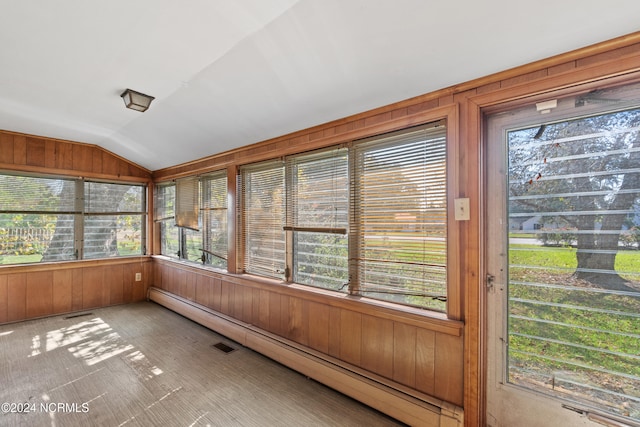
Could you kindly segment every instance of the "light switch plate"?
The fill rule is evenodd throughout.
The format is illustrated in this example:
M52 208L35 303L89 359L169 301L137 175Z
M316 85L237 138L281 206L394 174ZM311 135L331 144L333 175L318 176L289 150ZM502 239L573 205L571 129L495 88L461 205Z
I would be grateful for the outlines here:
M469 203L469 198L459 198L455 199L454 203L455 215L454 213L455 220L461 221L465 221L470 220Z

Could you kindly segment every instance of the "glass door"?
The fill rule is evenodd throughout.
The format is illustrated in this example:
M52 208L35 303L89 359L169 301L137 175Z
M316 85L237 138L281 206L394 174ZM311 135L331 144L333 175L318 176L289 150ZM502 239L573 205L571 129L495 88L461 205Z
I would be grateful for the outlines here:
M486 233L487 289L487 424L493 426L640 425L640 85L629 85L625 87L603 88L561 98L550 98L534 103L488 114L486 123L487 173Z

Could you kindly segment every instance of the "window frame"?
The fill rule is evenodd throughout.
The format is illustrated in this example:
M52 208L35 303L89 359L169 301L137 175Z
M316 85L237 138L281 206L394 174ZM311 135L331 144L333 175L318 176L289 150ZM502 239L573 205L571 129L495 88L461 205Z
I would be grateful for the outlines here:
M210 172L200 175L196 175L156 184L156 190L154 196L154 223L160 228L157 236L160 241L158 246L160 255L166 256L177 260L228 271L229 229L228 223L224 221L224 229L223 233L225 237L224 252L212 250L211 230L206 227L210 225L206 218L211 217L210 211L224 210L224 217L227 222L229 184L227 177L227 171L223 169ZM187 197L180 200L187 203L187 208L181 211L190 219L180 226L178 217L179 201L177 186L179 179L189 183ZM211 206L210 199L212 194L205 192L212 182L221 179L225 181L224 194L219 194L221 205ZM167 253L163 242L166 232L170 229L176 228L174 232L177 239L177 253ZM164 189L173 187L173 197L162 206L159 202L159 189ZM201 239L200 247L195 249L199 252L196 259L190 254L189 242L191 238ZM218 258L224 260L224 266L210 261ZM167 207L170 201L172 205Z
M168 239L166 231L175 227L175 182L165 182L156 184L154 188L154 210L153 214L154 230L157 226L157 237L158 241L155 245L159 254L173 258L179 258L180 244L181 239L178 228L175 231L175 238L178 246L176 252L172 253L168 253L170 249L165 246L165 239ZM172 196L165 193L167 189L172 189ZM166 200L166 204L160 202Z
M439 107L429 111L421 112L409 117L404 117L371 129L363 129L349 134L350 138L345 142L335 141L339 138L332 138L335 143L331 145L324 143L318 149L330 149L342 144L352 145L356 140L383 135L390 132L401 131L440 120L444 120L446 124L446 198L446 238L447 246L446 283L447 301L443 313L424 308L381 300L377 300L358 295L353 295L359 301L415 313L428 313L435 318L457 320L463 319L461 279L465 273L460 270L461 261L458 255L460 251L460 239L463 231L469 227L469 221L476 221L472 219L456 220L453 215L449 214L453 208L455 199L462 198L469 202L468 196L461 195L459 183L465 173L455 166L460 161L458 153L458 104L454 104L444 107ZM244 195L241 189L241 171L238 175L238 195L236 205L236 214L239 231L236 236L241 236L245 233L244 214ZM243 263L246 248L242 238L237 239L237 259L236 272L243 274L255 274L245 271ZM257 162L238 165L238 169L260 163L268 162L270 160L262 160ZM299 285L287 278L281 278L282 283L290 285ZM300 285L311 291L321 289L301 284ZM481 190L478 182L478 192L471 196L477 196ZM304 152L295 152L289 155L300 155ZM278 157L279 161L284 161L284 157ZM470 203L473 209L475 200ZM350 252L349 259L354 256ZM349 251L354 245L350 244Z
M570 417L587 416L611 422L629 422L627 418L621 419L619 415L580 399L570 398L519 384L509 379L508 370L508 354L511 350L508 338L510 332L508 328L509 307L506 301L509 291L508 236L506 239L497 232L498 227L504 234L507 227L489 220L485 225L488 238L485 258L487 275L496 283L487 294L485 319L488 333L485 339L487 361L491 361L486 379L487 401L487 411L508 418L509 414L534 413L544 407L553 409L555 419L571 423ZM592 118L599 115L626 110L629 106L626 99L620 95L616 109L610 103L588 102L589 95L608 89L617 89L623 91L633 86L637 89L637 80L626 82L613 80L606 83L587 84L570 90L553 90L534 96L486 106L481 109L484 128L483 140L486 151L487 185L493 185L492 192L484 203L487 214L493 218L501 217L509 218L507 180L496 179L500 174L507 175L507 137L510 131L518 130L550 124L565 123L584 118ZM556 99L556 107L544 113L534 104ZM500 182L505 188L496 188L495 182ZM588 100L583 104L578 104L583 96ZM501 137L506 140L499 143L492 143ZM492 210L501 211L497 216ZM508 400L510 405L501 405ZM637 97L633 105L637 108ZM545 161L541 156L541 162L545 165ZM545 179L548 174L543 170ZM608 100L614 97L607 95ZM574 112L580 107L579 113ZM504 192L507 196L501 197Z
M417 306L428 310L445 311L448 298L449 225L447 194L449 189L448 174L447 120L438 120L393 132L354 141L350 154L352 167L350 205L352 210L350 228L350 293L390 302L394 295L404 295L407 299L415 296L426 299L420 304L396 301L400 305ZM410 194L411 199L420 198L425 204L430 193L442 193L438 186L444 185L444 193L436 199L442 204L437 211L445 219L436 222L444 231L444 240L435 246L445 245L440 256L444 256L444 265L437 265L437 261L428 259L425 241L435 235L425 229L428 209L420 204L412 208L404 204L396 191L398 183L415 186ZM443 292L427 292L427 270L444 271ZM405 157L401 153L409 154L412 162L422 162L422 167L416 168L414 163L394 165L392 175L409 173L410 177L405 176L396 182L388 180L389 170L381 167L387 162L399 162ZM395 278L400 277L406 280L422 272L423 278L416 281L425 292L411 293L407 286L398 286L393 283ZM375 225L388 241L369 246L363 227ZM424 238L422 249L417 248L402 236L397 236L398 230L405 221L416 229L406 230L406 223L401 231L409 233L406 237ZM399 218L389 219L392 210L388 209L389 204L406 209L409 221ZM366 272L374 276L388 276L389 285L380 283L364 284ZM368 197L366 189L371 187L380 188L388 193L382 206L379 196ZM432 176L427 186L420 186L433 170L443 169L442 174L437 172L435 182ZM423 261L404 260L399 259L410 253L421 256ZM376 259L365 254L371 250L384 257L388 255L389 259ZM375 212L374 216L362 217L370 208ZM371 152L381 154L383 159L370 156ZM392 269L399 269L395 275ZM426 162L430 162L428 169Z
M73 186L74 207L70 211L44 210L16 210L10 209L2 210L2 213L29 214L65 214L73 217L73 255L63 259L48 260L43 262L66 262L80 260L94 260L143 256L147 253L147 243L148 195L148 183L137 182L75 177L51 174L30 173L21 171L1 170L0 174L6 176L12 176L30 179L41 179L66 182ZM85 254L86 218L106 215L133 215L140 216L140 254L112 255L86 258ZM91 183L111 185L130 186L141 187L141 211L129 212L108 211L94 212L88 209L85 203L87 196L86 186ZM38 264L44 261L40 260L36 262L21 262L2 265L11 266L29 264Z
M207 261L211 260L208 265L226 270L228 269L228 260L229 238L228 233L229 229L228 224L228 197L229 187L227 174L227 170L220 170L205 174L200 177L200 203L201 227L203 248L203 256ZM215 217L215 211L223 212L222 219L224 226L221 234L225 244L217 245L212 242L213 235L211 226ZM224 182L224 191L219 194L214 194L216 189L215 185L222 185L215 183L220 180ZM212 195L218 197L217 201L212 200ZM216 259L220 262L214 265ZM218 264L225 264L224 267Z
M117 182L91 179L82 179L84 208L83 207L82 222L83 229L82 234L82 247L80 251L81 259L97 259L110 258L110 255L105 256L87 257L87 243L89 234L87 228L88 223L87 219L91 218L112 216L118 218L124 216L132 216L139 217L140 223L140 254L128 255L119 255L122 256L141 256L147 254L146 242L148 209L147 196L147 186L130 183ZM88 209L87 203L90 199L88 196L87 186L91 187L91 184L103 185L117 187L115 186L128 187L140 187L140 210L99 210ZM123 192L123 197L130 191Z
M349 246L350 196L349 147L344 145L338 145L330 147L294 155L288 156L285 161L285 191L286 197L285 204L286 208L285 223L283 227L286 238L286 281L293 283L297 283L324 289L342 290L347 288L349 280L348 250ZM338 280L337 289L333 289L328 282L318 286L296 281L295 275L300 274L300 238L306 234L308 238L310 234L321 235L326 237L333 236L338 240L341 235L346 242L346 252L343 260L346 268L344 280ZM312 225L303 225L299 222L304 216L304 212L300 209L304 204L301 197L298 176L299 168L309 165L318 164L318 162L330 162L334 164L321 166L307 178L315 178L318 185L327 182L326 174L331 172L331 177L337 181L341 179L345 180L346 199L340 204L340 193L335 186L336 182L331 182L334 188L325 189L324 193L329 192L331 197L328 204L321 200L314 201L318 206L333 207L335 213L332 226L328 227L317 223ZM344 223L340 224L339 215L344 215ZM303 223L310 224L308 220ZM341 171L344 175L340 176Z
M289 273L286 269L287 247L286 234L283 229L286 219L286 203L285 199L286 185L286 171L284 159L280 158L240 166L237 177L239 193L237 211L242 224L240 230L237 234L238 243L237 247L241 248L242 256L238 258L238 271L259 276L286 281ZM273 229L264 228L258 221L253 219L254 214L256 219L260 214L258 211L259 207L253 208L254 200L247 199L247 193L253 186L253 173L257 174L262 172L269 173L268 178L272 178L274 182L271 191L281 191L282 196L280 217L281 221L279 225L274 223ZM253 247L248 244L249 234L248 227L256 228L256 233L265 232L267 237L272 234L271 238L266 239L271 242L271 255L258 253L257 248L254 255L246 253ZM279 261L273 254L279 251L278 244L282 244L283 257ZM282 174L281 183L276 182L278 171ZM277 240L278 231L283 233L282 240ZM268 262L273 264L270 270ZM259 199L254 203L258 205ZM275 187L278 183L281 187Z

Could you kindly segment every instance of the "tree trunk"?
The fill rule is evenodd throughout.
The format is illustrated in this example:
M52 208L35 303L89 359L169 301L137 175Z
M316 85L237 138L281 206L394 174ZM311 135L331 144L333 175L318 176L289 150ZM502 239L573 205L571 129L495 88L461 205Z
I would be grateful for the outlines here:
M628 286L629 282L616 273L615 266L615 261L619 248L619 241L623 223L628 214L604 214L601 221L600 233L595 234L595 215L584 215L578 222L577 230L594 230L593 234L578 234L577 268L574 276L608 289L634 292L638 290ZM637 191L640 186L640 173L627 171L624 175L620 187L608 207L608 211L627 211L632 208L638 195ZM623 168L630 170L640 157L637 152L632 152ZM631 147L640 148L640 143L637 139ZM585 224L581 224L583 217Z
M118 255L117 238L117 215L84 215L83 245L84 258L108 257ZM43 257L42 261L51 261L77 259L74 244L74 215L59 215L56 224L56 229L49 246ZM105 192L102 196L93 199L93 212L114 212L129 188L125 185L100 189ZM75 194L75 182L67 181L63 190L67 194Z
M42 262L70 260L76 259L74 240L74 224L75 222L73 214L65 214L57 216L55 231L50 243L43 255ZM75 198L75 181L64 181L62 192L62 196L63 200L60 202L62 206L73 206L73 202L70 202L69 198Z
M616 273L615 266L615 262L618 250L618 242L622 224L626 215L611 215L606 217L602 222L601 232L613 232L610 234L578 234L577 267L574 276L579 279L587 281L607 289L626 291L635 291L635 289L627 285L629 282Z

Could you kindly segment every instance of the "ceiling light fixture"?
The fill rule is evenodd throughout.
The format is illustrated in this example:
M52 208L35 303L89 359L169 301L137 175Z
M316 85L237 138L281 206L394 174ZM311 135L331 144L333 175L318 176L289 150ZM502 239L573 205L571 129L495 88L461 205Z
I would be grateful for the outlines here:
M127 108L142 112L146 111L149 108L150 104L155 98L151 96L130 89L126 89L120 96L122 97Z

